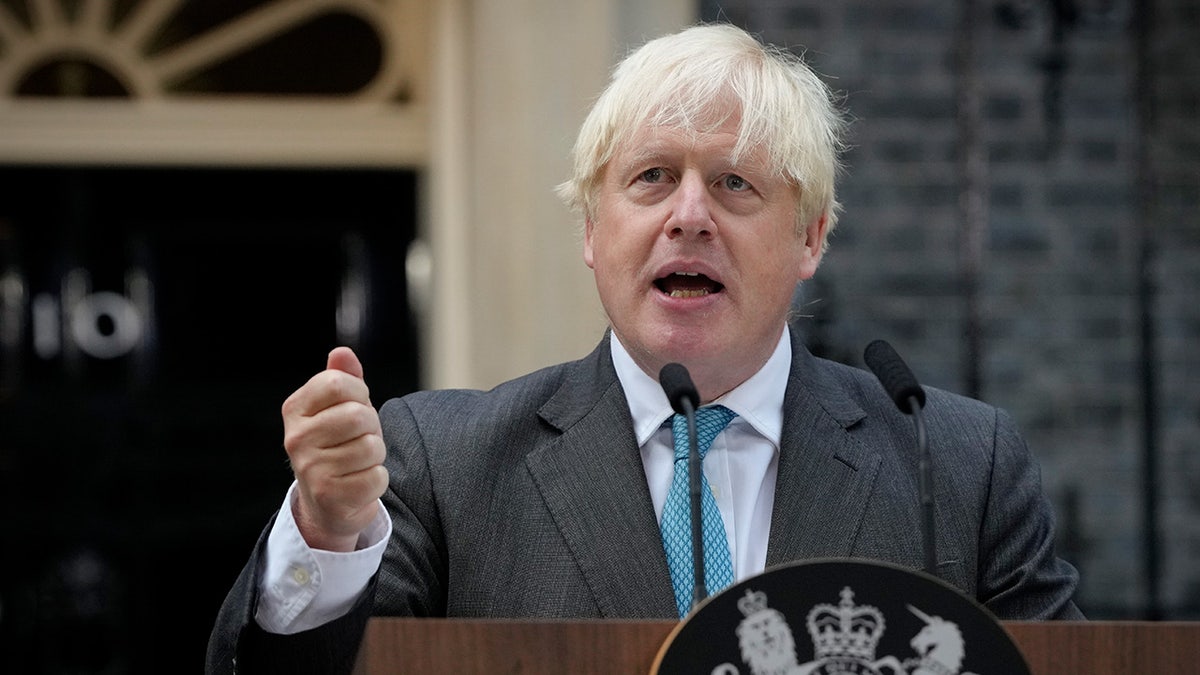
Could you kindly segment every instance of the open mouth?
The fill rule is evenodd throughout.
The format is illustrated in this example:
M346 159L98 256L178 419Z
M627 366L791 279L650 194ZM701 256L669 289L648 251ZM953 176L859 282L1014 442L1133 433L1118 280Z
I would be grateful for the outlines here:
M702 297L723 291L724 287L721 283L717 282L702 274L681 272L670 274L654 281L654 285L662 292L674 298L691 298Z

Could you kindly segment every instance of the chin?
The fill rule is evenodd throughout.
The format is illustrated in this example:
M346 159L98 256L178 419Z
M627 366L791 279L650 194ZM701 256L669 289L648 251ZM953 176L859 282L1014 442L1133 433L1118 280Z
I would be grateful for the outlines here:
M677 361L693 369L730 362L737 359L737 352L713 339L713 335L699 334L693 331L671 333L671 336L655 345L654 353L661 356L663 362Z

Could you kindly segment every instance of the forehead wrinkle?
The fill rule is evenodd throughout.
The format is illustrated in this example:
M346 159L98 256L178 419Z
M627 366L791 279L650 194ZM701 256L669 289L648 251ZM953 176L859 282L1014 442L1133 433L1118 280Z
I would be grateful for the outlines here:
M762 173L765 164L759 152L744 153L735 159L737 142L736 135L720 131L704 132L688 129L655 126L643 129L629 138L615 156L616 168L623 172L628 172L639 166L658 165L673 165L683 161L683 157L716 144L728 147L716 157L702 157L701 164L707 169L717 168L720 172L731 171L735 172L744 171ZM717 136L730 134L732 140L727 143L721 141L711 142L701 136ZM664 139L661 135L663 131L678 137L682 144L671 138Z
M652 141L644 144L640 144L635 148L628 148L618 156L623 172L631 170L635 167L650 164L657 164L668 163L667 160L672 159L671 154L659 147L659 143Z

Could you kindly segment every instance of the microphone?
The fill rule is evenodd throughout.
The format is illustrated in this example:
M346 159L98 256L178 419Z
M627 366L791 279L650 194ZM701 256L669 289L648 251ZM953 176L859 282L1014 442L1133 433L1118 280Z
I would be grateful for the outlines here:
M689 491L694 587L693 585L693 608L707 596L704 561L703 536L701 517L701 476L702 468L698 450L695 409L700 404L700 397L687 369L681 364L672 362L667 364L660 370L659 381L673 409L686 418L689 444L688 467Z
M912 414L915 409L923 408L926 394L909 368L889 343L883 340L875 340L867 346L864 356L866 363L880 381L885 390L902 412Z
M901 411L913 417L917 440L917 448L919 459L919 495L922 514L922 528L925 571L936 577L936 549L932 468L925 424L922 411L926 400L924 391L911 371L891 345L883 340L875 340L868 345L864 353L864 360L895 404Z
M693 413L701 399L686 367L678 363L668 363L660 370L659 381L673 409L679 414L688 415L688 405Z

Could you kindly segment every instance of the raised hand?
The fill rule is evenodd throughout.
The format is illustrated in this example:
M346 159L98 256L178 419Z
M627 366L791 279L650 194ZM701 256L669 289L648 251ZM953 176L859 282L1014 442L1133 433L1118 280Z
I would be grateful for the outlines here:
M378 499L387 487L388 473L383 465L385 450L378 413L371 403L361 364L354 352L346 347L338 347L329 353L326 368L293 393L283 404L284 442L297 482L298 498L294 506L295 521L309 546L330 551L353 551L360 533L370 524L378 510Z

